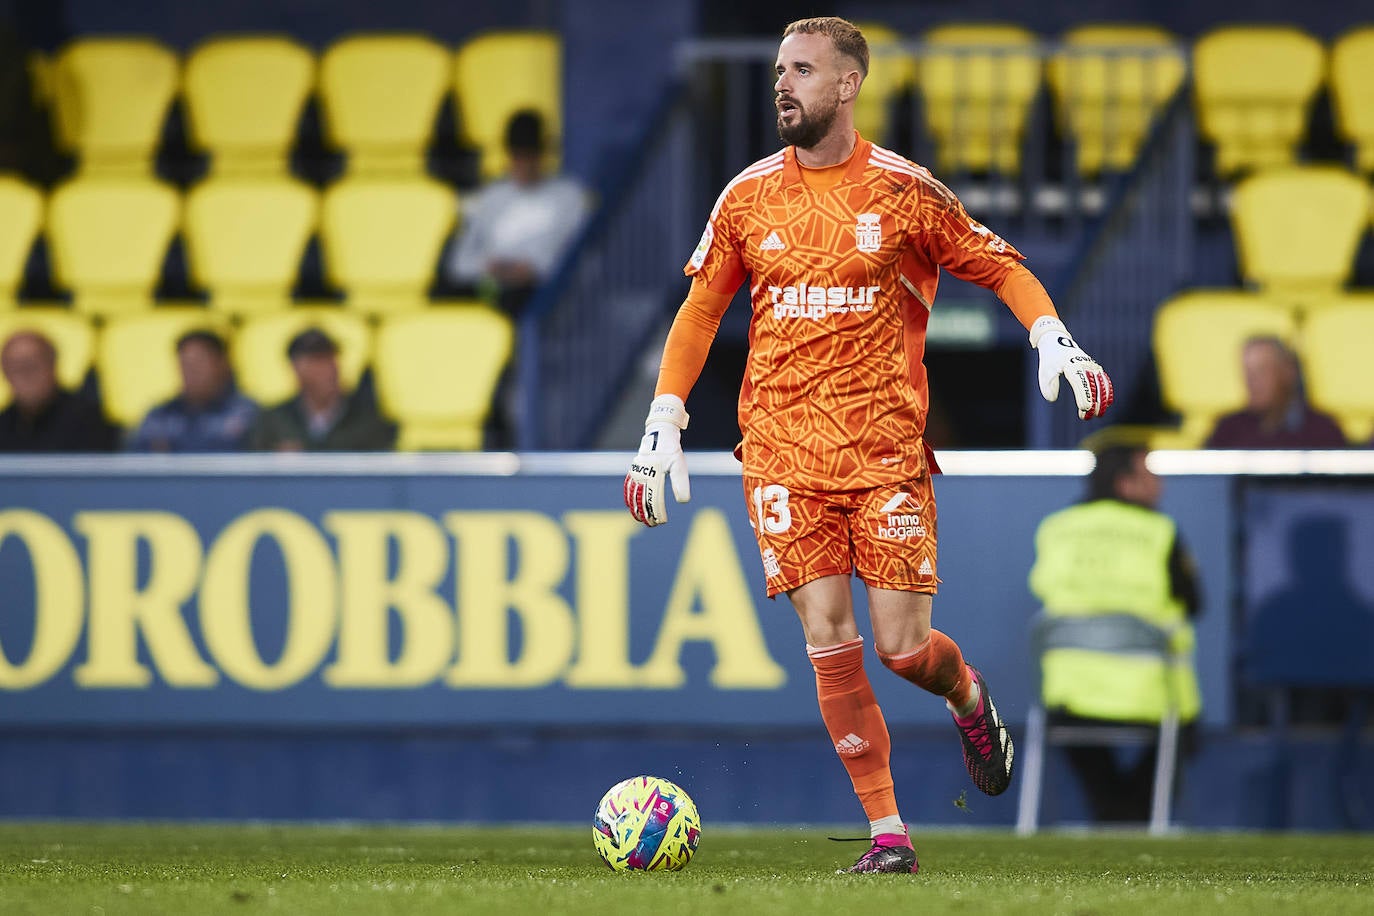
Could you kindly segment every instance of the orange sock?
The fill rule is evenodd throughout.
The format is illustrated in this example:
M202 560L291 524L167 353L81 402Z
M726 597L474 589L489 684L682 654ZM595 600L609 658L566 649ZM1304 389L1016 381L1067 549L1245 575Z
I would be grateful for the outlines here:
M862 637L826 647L806 647L816 675L817 692L821 715L839 756L849 774L855 791L870 822L898 814L889 762L891 747L889 732L863 667Z
M973 698L974 683L958 645L942 632L932 629L928 638L913 651L897 655L878 654L882 663L896 674L930 692L943 697L956 709L966 707Z

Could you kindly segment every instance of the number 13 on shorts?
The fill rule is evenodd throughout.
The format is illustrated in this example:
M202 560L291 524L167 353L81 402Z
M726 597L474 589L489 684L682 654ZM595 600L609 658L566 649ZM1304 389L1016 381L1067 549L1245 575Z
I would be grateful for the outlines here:
M792 516L788 504L789 492L787 488L778 484L769 484L765 486L756 486L753 490L754 519L757 529L772 534L780 534L785 532L792 526Z

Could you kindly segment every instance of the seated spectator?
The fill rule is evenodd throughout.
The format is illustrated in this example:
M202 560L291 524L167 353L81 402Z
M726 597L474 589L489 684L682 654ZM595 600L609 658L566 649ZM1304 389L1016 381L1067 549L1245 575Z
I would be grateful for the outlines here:
M1347 443L1337 422L1330 416L1317 410L1306 402L1300 383L1300 369L1297 357L1282 340L1271 336L1256 336L1244 344L1242 359L1248 402L1246 408L1220 418L1203 447L1214 449L1332 449L1345 448Z
M342 390L337 357L338 345L319 328L308 328L295 336L288 345L287 353L298 381L298 394L290 400L261 412L250 436L250 447L257 450L296 451L365 451L388 450L394 447L396 432L394 425L386 422L366 400Z
M1157 656L1144 655L1123 665L1121 653L1084 644L1046 649L1040 657L1041 701L1054 724L1097 728L1143 723L1157 725L1172 707L1185 724L1180 748L1185 755L1196 751L1196 722L1202 702L1191 654L1195 638L1193 624L1203 604L1197 567L1172 518L1159 510L1162 482L1148 467L1145 448L1121 444L1099 452L1082 502L1051 514L1038 526L1029 584L1048 618L1081 622L1089 618L1136 618L1168 633L1178 656L1172 665ZM1152 742L1138 754L1124 755L1108 744L1082 744L1064 749L1084 791L1095 821L1144 821L1149 819L1158 746Z
M176 344L182 383L181 393L151 410L126 446L132 451L185 453L239 451L247 448L249 434L258 412L257 404L238 391L234 383L224 340L209 330L193 330L182 336Z
M534 291L553 272L588 213L588 192L572 178L543 174L545 143L543 119L535 110L523 110L513 115L507 126L506 147L510 157L510 177L494 182L478 191L464 204L461 231L446 260L443 271L450 283L484 290L512 319L520 316Z
M0 413L0 452L111 452L117 447L119 430L105 420L98 405L59 386L56 376L56 350L48 338L36 331L22 330L11 335L0 350L0 368L13 393L12 403Z
M537 288L552 275L589 212L589 196L585 188L569 177L545 174L543 166L546 147L542 115L532 109L514 113L507 125L505 143L510 159L510 175L481 189L463 204L462 228L442 267L445 280L461 288L474 288L515 321L519 321ZM515 447L520 420L518 395L514 383L514 367L509 365L498 383L484 434L486 449L504 449Z

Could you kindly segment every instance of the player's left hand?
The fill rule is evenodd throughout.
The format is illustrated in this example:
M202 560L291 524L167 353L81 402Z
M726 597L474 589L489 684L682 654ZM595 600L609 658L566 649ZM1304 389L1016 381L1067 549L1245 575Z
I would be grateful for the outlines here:
M680 432L687 427L689 417L681 399L674 395L664 394L654 399L645 423L645 434L624 482L625 504L635 519L650 528L667 522L665 479L670 479L675 499L681 503L690 501L690 482L680 442Z
M1030 342L1039 352L1039 366L1038 379L1041 392L1046 401L1057 401L1061 376L1068 380L1076 401L1079 419L1091 419L1101 416L1114 401L1114 390L1111 380L1102 367L1082 350L1072 338L1063 323L1057 318L1043 316L1035 322L1030 331Z

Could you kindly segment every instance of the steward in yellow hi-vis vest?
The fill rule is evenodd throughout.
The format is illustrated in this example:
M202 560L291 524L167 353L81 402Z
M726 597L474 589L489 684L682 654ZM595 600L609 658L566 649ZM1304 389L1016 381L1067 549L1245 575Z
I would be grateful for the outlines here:
M1133 615L1170 633L1176 658L1171 677L1166 677L1162 661L1146 657L1134 658L1082 648L1051 648L1041 660L1043 706L1079 717L1119 721L1159 721L1168 706L1170 690L1182 721L1195 719L1200 709L1200 696L1192 663L1194 635L1189 617L1197 611L1197 584L1191 561L1182 548L1173 520L1152 508L1158 498L1159 480L1144 467L1144 451L1119 447L1103 453L1087 501L1052 514L1041 523L1036 536L1036 560L1030 574L1030 587L1049 616Z

